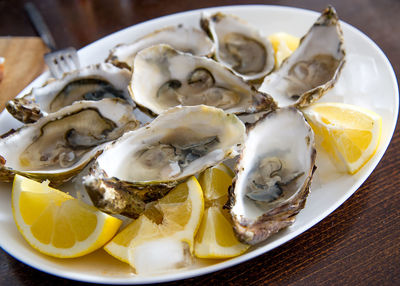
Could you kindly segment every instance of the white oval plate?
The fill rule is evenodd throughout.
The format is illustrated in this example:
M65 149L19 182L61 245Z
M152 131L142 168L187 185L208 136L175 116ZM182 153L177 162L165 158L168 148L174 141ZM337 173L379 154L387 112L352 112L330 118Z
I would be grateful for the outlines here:
M361 105L373 110L382 116L383 120L382 140L376 154L356 175L351 176L336 171L323 152L319 153L317 161L318 168L313 181L311 194L307 201L306 207L301 211L293 225L275 235L259 246L238 257L222 261L199 260L189 269L156 276L137 276L132 273L129 266L113 258L101 250L81 258L71 259L57 259L40 254L29 246L19 233L13 221L11 207L11 184L0 184L0 244L2 248L17 259L35 268L54 275L80 281L116 284L133 284L163 282L198 276L232 266L256 257L288 241L310 228L328 215L350 197L368 177L381 159L391 139L397 121L398 109L398 91L397 82L392 68L387 58L375 43L354 27L342 22L348 60L337 87L324 97L322 101L339 101ZM190 26L198 26L201 11L221 11L238 15L259 28L267 35L276 32L286 32L300 37L307 32L320 13L294 8L274 6L250 5L248 6L233 6L191 11L167 16L136 25L110 35L80 50L79 55L83 65L99 62L107 57L109 49L121 42L128 43L152 31L163 27L180 23ZM19 125L6 111L0 115L0 133ZM47 72L38 78L20 94L26 93L32 86L40 86L48 76ZM357 78L352 78L353 74L358 74Z

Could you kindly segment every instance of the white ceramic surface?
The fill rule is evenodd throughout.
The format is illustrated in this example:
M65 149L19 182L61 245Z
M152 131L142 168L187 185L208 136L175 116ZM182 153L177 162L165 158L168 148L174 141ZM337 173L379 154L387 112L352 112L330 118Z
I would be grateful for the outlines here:
M11 210L11 184L0 183L0 246L17 259L35 268L58 276L81 281L114 284L133 284L163 282L197 276L226 268L256 257L284 243L310 228L328 215L350 197L368 177L381 159L390 141L397 121L398 107L398 88L393 70L387 58L375 43L354 27L342 22L348 60L337 87L324 97L321 101L339 101L362 105L373 110L383 117L382 141L374 157L354 176L338 172L329 161L323 152L319 152L317 162L318 168L312 186L312 190L307 202L305 209L301 211L293 225L270 238L266 242L238 257L222 261L200 260L189 269L157 276L135 276L127 265L113 258L101 250L81 258L60 260L42 255L30 247L18 232L13 220ZM79 51L79 55L83 65L102 61L107 57L109 49L121 42L128 43L156 29L180 23L190 26L198 26L201 11L221 11L238 15L259 28L266 34L277 32L286 32L301 37L309 28L319 15L319 13L300 9L275 6L250 5L242 6L219 7L210 9L185 12L156 19L127 28L95 42ZM0 133L19 125L6 111L0 114ZM39 86L49 76L46 72L36 80L21 93L27 92L32 86ZM353 69L357 70L358 77L353 77ZM361 64L362 71L358 70Z

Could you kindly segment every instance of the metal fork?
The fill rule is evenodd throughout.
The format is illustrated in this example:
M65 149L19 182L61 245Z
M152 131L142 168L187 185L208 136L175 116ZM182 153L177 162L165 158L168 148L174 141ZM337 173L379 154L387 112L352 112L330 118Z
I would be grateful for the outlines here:
M33 25L45 44L51 51L43 56L46 63L49 68L51 73L54 77L58 79L62 77L64 73L69 72L73 70L79 69L80 65L79 60L76 49L71 47L65 49L57 50L55 42L50 32L41 15L33 3L27 2L24 7Z

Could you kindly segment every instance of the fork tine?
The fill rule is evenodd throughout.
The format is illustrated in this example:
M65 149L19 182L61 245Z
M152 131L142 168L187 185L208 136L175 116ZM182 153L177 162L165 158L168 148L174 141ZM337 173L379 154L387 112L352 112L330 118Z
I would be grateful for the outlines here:
M67 53L68 62L72 65L73 65L73 69L78 69L80 68L80 64L79 59L77 53L75 49L70 47L66 49Z
M68 72L74 69L73 64L70 64L68 58L67 54L63 53L59 53L57 56L57 62L59 67L63 72L64 73Z
M75 48L69 48L46 54L45 57L45 61L49 68L52 74L57 78L61 78L64 73L69 72L73 70L79 69L79 60Z
M74 62L72 60L70 55L68 54L67 54L61 57L62 62L63 60L64 67L70 71L75 70L76 68Z
M57 57L57 62L56 62L59 68L62 72L63 74L67 72L71 71L71 70L66 60L66 58L64 54L59 54Z
M56 62L58 61L54 58L54 54L53 54L49 53L51 54L46 54L44 57L46 63L49 68L50 71L52 75L56 78L61 78L62 74L62 72L59 68L58 64Z
M49 53L44 56L45 61L48 66L51 73L55 78L61 78L63 74L63 72L58 62L58 60L55 53Z
M79 61L76 52L76 50L72 48L66 48L68 49L61 50L59 54L58 53L58 58L62 67L63 70L65 71L69 71L79 69Z

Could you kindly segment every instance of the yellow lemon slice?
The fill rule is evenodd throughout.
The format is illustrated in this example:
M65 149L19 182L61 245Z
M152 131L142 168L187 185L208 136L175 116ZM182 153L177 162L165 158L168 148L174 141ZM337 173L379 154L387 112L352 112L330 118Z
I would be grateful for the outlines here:
M275 68L278 68L285 59L290 56L293 52L298 46L300 42L300 38L291 35L283 32L278 32L267 37L270 41L275 52Z
M99 211L95 208L75 199L71 196L56 189L49 187L47 182L40 183L18 175L16 175L14 181L12 191L12 207L14 219L20 232L29 244L42 253L52 256L62 258L69 258L81 256L91 252L101 247L113 237L122 223L120 220Z
M249 246L239 242L235 235L230 221L230 217L226 210L223 209L223 205L227 202L228 196L228 189L232 182L233 174L231 170L223 164L206 170L198 177L203 190L205 199L205 212L198 232L195 239L195 245L194 252L197 257L202 258L227 258L236 256L241 254L247 250Z
M202 188L205 200L206 207L211 204L220 206L224 205L227 201L228 197L228 189L232 182L234 174L230 168L222 163L214 167L209 168L200 174L199 178L199 182Z
M186 182L182 183L172 190L164 197L147 208L145 213L131 223L111 240L104 248L110 254L118 259L130 264L138 274L147 274L160 273L174 269L185 267L190 264L193 250L193 243L195 234L199 227L204 210L203 192L196 178L191 176Z
M320 145L328 152L335 162L340 162L344 164L350 174L356 173L375 153L378 147L380 141L382 125L382 121L381 116L372 111L358 106L340 103L317 103L303 110L305 116L316 134L316 138Z

